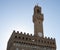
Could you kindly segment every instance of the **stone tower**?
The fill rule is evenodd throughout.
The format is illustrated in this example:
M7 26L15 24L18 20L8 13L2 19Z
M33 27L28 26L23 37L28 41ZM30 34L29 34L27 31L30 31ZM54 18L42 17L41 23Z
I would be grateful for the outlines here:
M44 36L43 33L43 22L44 18L42 13L41 12L41 7L39 7L38 5L34 7L34 12L33 17L34 29L34 35L37 36L43 37Z
M23 33L18 31L16 32L15 30L13 31L11 36L9 40L8 41L7 46L7 50L56 50L56 42L54 37L54 39L52 38L47 37L49 38L45 37L44 38L43 27L43 22L44 18L42 13L41 12L41 7L37 5L34 7L33 21L34 25L34 35L31 34L30 36L29 33L25 34L27 33Z

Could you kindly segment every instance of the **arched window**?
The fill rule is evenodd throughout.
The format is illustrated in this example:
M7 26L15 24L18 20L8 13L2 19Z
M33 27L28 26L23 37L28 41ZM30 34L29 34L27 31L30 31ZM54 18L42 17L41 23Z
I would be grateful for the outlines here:
M31 38L28 39L31 40Z
M28 40L28 38L25 39Z
M24 37L21 38L24 40Z
M21 39L20 35L19 38L20 39Z
M37 13L40 13L40 11L41 10L37 9Z
M17 36L14 37L17 38Z
M37 41L40 42L40 40Z

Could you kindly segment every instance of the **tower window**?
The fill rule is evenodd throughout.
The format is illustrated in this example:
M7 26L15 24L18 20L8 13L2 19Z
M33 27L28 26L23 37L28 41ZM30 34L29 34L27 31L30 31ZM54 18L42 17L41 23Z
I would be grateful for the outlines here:
M40 13L40 11L41 10L37 9L37 13Z

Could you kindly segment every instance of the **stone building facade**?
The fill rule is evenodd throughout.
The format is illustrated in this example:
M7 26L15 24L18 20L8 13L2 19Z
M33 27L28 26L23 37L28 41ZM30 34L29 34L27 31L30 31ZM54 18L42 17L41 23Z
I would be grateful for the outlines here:
M41 12L41 7L37 5L34 7L33 21L34 25L34 35L31 34L30 36L29 33L25 34L27 33L22 33L21 31L20 34L18 30L17 33L15 30L13 31L11 36L8 42L7 46L7 50L56 50L56 42L54 37L54 39L52 38L47 37L49 38L45 37L44 36L43 27L43 23L44 17L42 13Z

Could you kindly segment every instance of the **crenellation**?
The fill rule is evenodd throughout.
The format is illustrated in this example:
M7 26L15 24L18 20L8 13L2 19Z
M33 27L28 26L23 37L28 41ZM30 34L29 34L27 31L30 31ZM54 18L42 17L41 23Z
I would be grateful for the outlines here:
M12 32L20 35L32 36L34 35L27 33L23 32L25 33L21 32L19 34L19 31L16 32L15 30Z
M47 38L50 39L50 37Z
M26 34L29 36L29 33Z
M24 34L25 35L26 35L25 31Z
M20 34L23 34L21 31Z
M29 35L32 36L32 34Z
M19 34L19 31L15 32Z
M14 33L16 33L14 29L13 32Z

